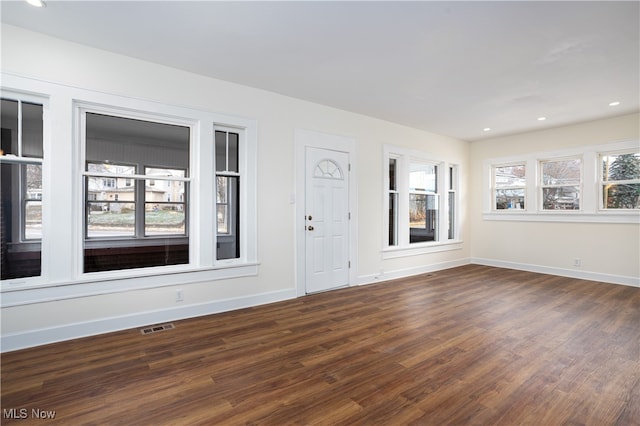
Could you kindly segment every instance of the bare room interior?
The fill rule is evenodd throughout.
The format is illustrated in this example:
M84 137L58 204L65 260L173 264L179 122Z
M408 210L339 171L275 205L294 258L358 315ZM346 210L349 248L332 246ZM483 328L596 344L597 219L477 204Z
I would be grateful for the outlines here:
M1 177L0 351L2 424L87 424L542 425L640 425L640 2L371 1L102 1L12 0L0 2Z

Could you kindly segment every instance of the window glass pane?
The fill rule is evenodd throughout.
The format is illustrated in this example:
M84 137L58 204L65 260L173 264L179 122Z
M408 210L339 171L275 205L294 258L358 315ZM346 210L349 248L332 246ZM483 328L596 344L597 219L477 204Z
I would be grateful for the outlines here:
M576 210L580 209L580 194L578 186L565 186L559 187L543 188L543 209L548 210Z
M434 194L410 194L409 201L410 243L430 241L435 241L438 237L437 233L438 213L437 196Z
M629 183L627 184L615 184L605 185L604 192L605 208L614 209L640 209L640 183Z
M17 101L2 99L1 104L1 147L3 154L8 155L6 154L18 155L18 103Z
M187 225L187 198L188 182L171 179L189 177L190 127L90 113L86 113L86 153L87 167L86 188L86 238L84 248L84 272L93 272L180 264L189 263L189 245ZM148 179L132 177L128 175L146 175ZM90 176L96 174L115 176Z
M152 180L146 180L145 193L145 236L158 235L186 235L186 206L184 202L185 198L186 182L161 179L156 179ZM155 168L147 167L144 174L148 176L165 177L185 177L185 170Z
M188 170L189 164L189 153L190 131L189 127L126 118L92 113L86 113L86 161L108 164L149 164L155 166Z
M229 213L227 204L217 204L217 230L218 234L229 234Z
M448 239L455 239L455 228L456 206L456 192L449 192L448 197L449 210L448 211Z
M43 158L43 109L42 105L27 103L22 103L22 155L26 157L30 157Z
M216 189L216 203L228 203L228 178L223 176L217 176L216 179L217 184Z
M0 220L1 232L0 257L1 261L0 270L1 280L41 276L41 245L40 241L41 235L41 204L39 200L29 201L21 199L26 191L21 191L21 182L27 174L27 165L2 163L0 167ZM38 195L34 188L35 197L41 196L41 191ZM23 229L21 223L25 224Z
M398 197L398 193L389 193L389 238L388 242L389 246L393 246L397 245L397 219Z
M135 203L127 202L103 201L97 202L87 202L87 238L93 238L104 237L102 238L127 236L131 237L135 235ZM115 200L115 197L110 198Z
M181 203L155 202L145 203L145 235L149 236L156 235L185 235L185 216L184 205Z
M25 201L25 234L24 236L25 240L38 240L42 238L42 201Z
M511 186L525 186L526 182L525 169L525 165L511 165L507 166L503 166L495 167L494 180L495 178L495 187Z
M24 188L25 191L24 196L25 203L24 222L24 238L28 240L31 239L42 239L42 165L25 165L23 170L25 171L24 180L26 184Z
M413 163L410 165L409 184L410 189L414 191L418 191L437 192L437 166L433 165Z
M118 164L104 163L87 163L87 171L92 173L107 174L135 174L135 166Z
M185 170L173 169L163 168L159 168L145 167L145 175L149 176L168 177L172 177L185 178Z
M627 153L629 154L609 155L602 156L603 168L603 180L608 181L612 181L635 180L640 179L640 153Z
M228 171L238 172L239 170L238 158L239 150L239 135L236 133L228 133L229 137L228 142Z
M568 159L570 160L548 161L542 163L542 179L544 185L568 185L580 183L580 165L581 163L579 159Z
M396 168L397 160L392 158L390 159L389 160L389 190L397 190L396 175Z
M495 191L496 199L496 203L495 208L499 210L506 209L525 209L525 189L498 189Z
M238 177L217 176L217 184L216 193L217 203L216 209L217 219L216 256L218 260L225 259L240 258L240 207L239 202L240 180Z
M216 171L227 171L227 166L226 164L227 160L227 132L219 131L215 131L215 159Z

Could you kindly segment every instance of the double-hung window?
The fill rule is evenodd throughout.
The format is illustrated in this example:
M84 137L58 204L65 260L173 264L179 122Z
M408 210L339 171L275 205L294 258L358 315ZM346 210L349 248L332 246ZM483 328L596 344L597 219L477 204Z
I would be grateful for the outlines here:
M395 257L433 251L453 249L460 236L458 221L459 193L459 166L436 160L420 152L399 147L385 146L384 157L385 195L384 199L385 223L385 231L384 249L386 257Z
M600 155L601 174L600 185L602 197L602 208L609 210L626 209L640 209L640 151L634 149L633 151L604 153Z
M542 205L542 210L581 210L582 162L580 158L576 158L556 159L540 161L540 186Z
M84 273L189 263L189 235L188 231L190 126L101 112L84 111L82 117L85 128L84 137L85 169L83 175L84 201Z
M525 209L526 183L526 163L516 163L518 164L499 165L495 165L492 170L493 196L493 210L518 209Z
M438 165L411 161L409 167L409 241L411 244L438 240L439 228L439 204L438 181Z
M42 176L43 152L43 104L26 100L18 96L14 98L1 98L1 139L0 162L1 171L0 184L1 260L1 280L41 276L42 207L43 193Z

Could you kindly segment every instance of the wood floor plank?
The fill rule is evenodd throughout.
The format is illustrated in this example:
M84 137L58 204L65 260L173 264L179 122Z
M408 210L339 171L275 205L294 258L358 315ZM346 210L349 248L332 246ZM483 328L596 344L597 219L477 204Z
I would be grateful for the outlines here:
M129 330L1 354L2 424L198 425L223 424L286 425L290 424L335 425L600 425L640 426L640 289L534 273L472 265L367 286L342 289L263 306L174 322L175 329L147 335ZM31 410L55 411L55 419L35 419ZM12 418L23 408L28 415L25 419Z

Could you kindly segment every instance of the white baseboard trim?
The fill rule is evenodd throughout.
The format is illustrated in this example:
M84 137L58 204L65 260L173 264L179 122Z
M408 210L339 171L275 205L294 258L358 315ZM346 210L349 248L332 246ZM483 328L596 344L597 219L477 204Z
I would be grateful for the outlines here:
M4 335L0 339L0 353L8 352L53 343L79 338L173 321L229 311L291 299L296 297L295 289L272 292L183 306L116 317L109 317L87 322L69 324Z
M640 277L635 277L600 273L575 269L568 269L529 264L524 264L520 263L480 258L472 258L470 263L480 265L498 267L554 275L587 280L623 285L634 287L640 287Z
M408 277L416 275L434 272L442 270L467 265L471 263L470 258L465 258L452 261L438 263L434 264L422 265L418 267L415 267L390 271L382 271L378 274L371 274L359 276L356 285L365 285L402 278Z

